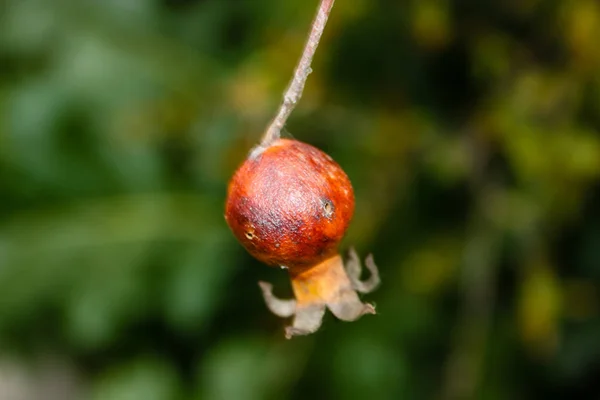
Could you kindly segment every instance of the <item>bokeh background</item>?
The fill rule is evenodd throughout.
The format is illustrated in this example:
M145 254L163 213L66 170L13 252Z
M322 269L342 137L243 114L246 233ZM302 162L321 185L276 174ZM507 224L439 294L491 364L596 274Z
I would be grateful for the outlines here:
M384 278L381 288L364 299L376 303L379 314L347 324L328 316L319 333L286 342L282 334L286 322L266 311L256 281L272 281L280 297L292 295L286 272L259 264L242 249L224 223L223 207L228 179L261 135L277 107L302 48L317 0L0 0L0 400L357 399L600 399L600 327L598 289L600 274L600 3L595 0L337 0L302 100L287 126L286 135L318 146L336 159L352 179L357 199L356 215L342 248L354 245L363 257L372 251Z

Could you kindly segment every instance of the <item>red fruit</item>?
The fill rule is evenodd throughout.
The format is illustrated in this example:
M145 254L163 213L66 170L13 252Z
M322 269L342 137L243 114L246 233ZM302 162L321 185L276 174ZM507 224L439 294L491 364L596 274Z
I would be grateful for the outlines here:
M266 264L296 268L310 266L336 254L338 246L350 223L354 210L354 193L349 179L342 169L331 157L311 145L295 140L279 139L259 154L249 157L236 172L229 185L225 218L236 237L253 256Z
M228 224L237 238L253 256L269 265L288 267L295 299L283 300L274 297L269 284L260 282L266 304L274 314L284 317L295 315L293 325L286 328L286 337L309 334L316 331L321 324L325 309L329 308L337 318L347 321L352 321L367 313L375 313L374 306L360 302L357 292L368 293L380 283L377 269L371 257L367 258L366 265L372 276L366 281L360 281L361 268L357 254L352 250L346 265L338 253L338 246L348 228L354 212L354 192L348 177L335 161L317 148L295 140L279 139L267 147L255 150L235 173L229 185L225 217Z

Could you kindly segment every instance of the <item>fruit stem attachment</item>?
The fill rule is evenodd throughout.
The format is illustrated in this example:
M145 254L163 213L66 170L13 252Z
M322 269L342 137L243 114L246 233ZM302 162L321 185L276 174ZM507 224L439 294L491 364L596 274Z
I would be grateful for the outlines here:
M308 76L312 72L311 63L326 25L329 15L334 4L335 0L321 0L315 17L312 23L311 31L307 40L301 57L297 65L292 79L284 94L282 102L275 117L267 129L260 143L260 147L265 148L281 137L281 131L291 113L300 99Z

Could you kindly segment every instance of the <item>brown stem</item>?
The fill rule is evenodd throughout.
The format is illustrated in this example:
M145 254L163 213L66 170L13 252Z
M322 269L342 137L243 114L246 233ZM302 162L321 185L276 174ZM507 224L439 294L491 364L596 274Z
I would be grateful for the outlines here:
M280 138L281 131L291 113L300 99L308 76L312 72L311 67L311 63L323 32L335 0L321 0L316 16L313 21L311 31L305 46L301 57L294 72L293 78L288 87L284 95L282 104L280 106L276 116L272 121L261 140L260 147L266 148L276 140Z

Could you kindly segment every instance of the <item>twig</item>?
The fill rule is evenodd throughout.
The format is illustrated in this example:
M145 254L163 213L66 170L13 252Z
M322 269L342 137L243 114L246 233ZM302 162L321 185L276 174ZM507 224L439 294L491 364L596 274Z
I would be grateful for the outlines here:
M323 32L335 0L321 0L316 16L313 21L311 31L305 46L301 57L294 72L293 78L288 87L284 95L282 104L280 106L276 116L272 121L261 140L260 147L264 148L267 147L280 137L281 131L291 113L300 99L308 76L312 72L311 63Z

